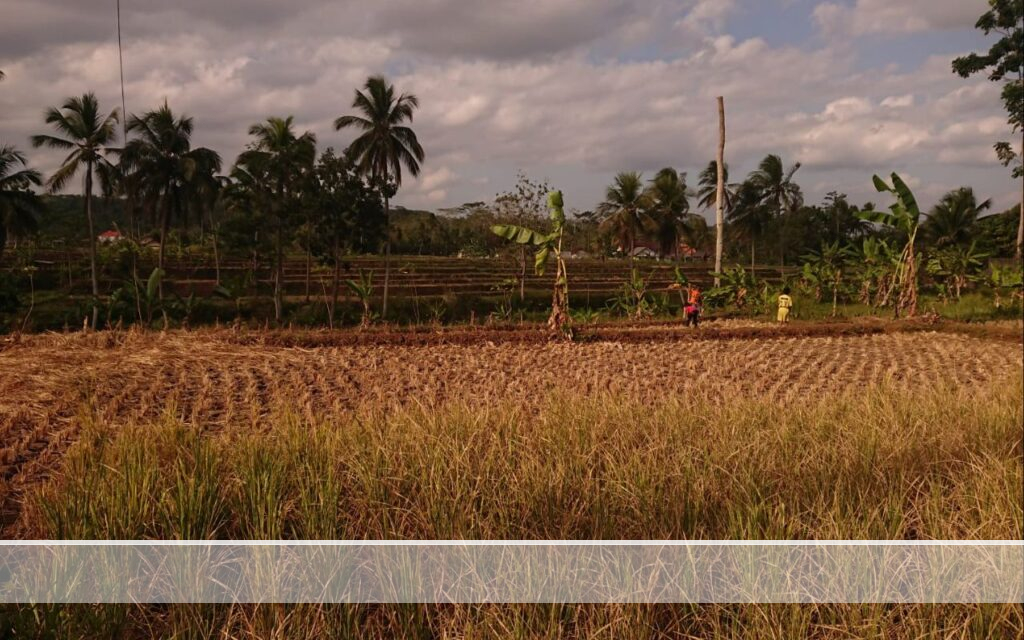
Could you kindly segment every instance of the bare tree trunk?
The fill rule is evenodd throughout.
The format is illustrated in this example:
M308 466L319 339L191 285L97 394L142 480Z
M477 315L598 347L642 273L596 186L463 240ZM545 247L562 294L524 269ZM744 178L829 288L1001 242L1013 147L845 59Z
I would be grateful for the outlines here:
M1024 177L1021 180L1021 196L1022 198L1020 206L1020 219L1019 219L1015 254L1018 261L1021 261L1024 256Z
M170 205L169 201L162 202L160 221L160 240L158 252L158 269L164 270L165 250L166 240L169 223L169 209ZM163 278L161 277L158 282L158 289L159 299L163 301Z
M220 286L221 282L219 253L217 227L211 218L211 231L215 264L215 273L216 285Z
M306 247L305 281L305 302L309 304L310 298L310 287L311 265L311 253L310 238L307 238Z
M519 261L520 271L520 276L519 280L520 288L520 303L524 302L525 298L525 289L526 267L527 255L525 247L520 247L520 257Z
M716 219L716 250L715 273L721 273L722 269L724 210L724 157L726 134L726 128L724 102L724 97L717 97L719 117L719 141L717 159ZM720 278L715 276L715 287L720 286Z
M275 320L279 323L282 321L283 289L283 222L279 220L277 229L276 248L275 281L274 297L275 315Z
M134 199L129 188L125 200L124 205L127 209L129 224L128 234L130 239L138 241L138 236L136 230L137 226Z
M99 295L97 261L97 243L92 207L92 180L93 164L91 160L86 164L85 187L85 201L84 205L86 214L89 237L91 282L93 299L92 304L92 316L91 327L93 331L97 329L99 313L98 299Z
M912 317L916 316L918 299L917 266L916 258L913 245L914 239L911 238L908 254L908 287L907 291L908 299L908 316Z
M389 198L386 195L384 199L385 207L385 270L381 319L387 321L389 290L390 268L391 257L390 218Z
M831 316L834 317L837 315L837 307L838 287L840 283L841 279L841 273L837 274L832 284L832 294L833 292L832 301L832 311Z
M332 287L332 303L330 311L330 320L331 326L333 329L339 294L340 274L340 261L339 240L337 231L335 231L333 247L334 269Z
M755 241L752 236L751 241L751 276L753 277L755 273Z

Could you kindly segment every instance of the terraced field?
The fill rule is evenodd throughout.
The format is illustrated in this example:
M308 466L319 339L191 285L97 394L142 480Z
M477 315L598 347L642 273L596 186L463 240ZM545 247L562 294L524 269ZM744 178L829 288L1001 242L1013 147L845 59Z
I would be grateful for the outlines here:
M0 476L4 525L14 525L19 513L19 496L53 470L89 415L115 425L146 421L167 412L204 430L260 428L262 419L283 403L312 417L325 413L416 403L430 405L452 400L484 403L512 399L528 405L550 392L611 393L647 400L690 394L711 398L746 395L795 400L884 381L903 386L928 386L944 380L967 386L1003 380L1022 369L1019 325L999 327L980 337L907 325L791 325L785 328L719 321L696 333L671 325L597 327L585 332L581 343L548 342L540 331L519 329L398 332L256 332L210 331L157 333L125 332L33 336L5 345L0 354Z
M519 277L519 268L511 258L395 256L393 260L390 287L397 297L428 297L449 294L481 296L494 295L509 281ZM630 263L623 259L578 258L569 260L574 295L591 296L601 299L614 295L629 277ZM194 290L199 295L209 295L214 287L216 272L209 258L169 260L166 266L170 280L183 296ZM653 290L663 289L672 282L674 263L642 260L635 263ZM343 262L342 276L353 279L360 269L373 271L379 290L383 284L384 262L379 256L356 256ZM304 259L293 258L286 261L284 269L285 291L291 295L304 295L306 267ZM49 272L53 281L67 280L62 274L66 267L61 254L41 255L40 274ZM240 279L252 270L251 261L226 259L221 265L221 280ZM686 263L681 267L691 281L708 285L713 264L698 261ZM533 275L532 265L526 276L527 291L549 292L550 279ZM329 286L331 270L317 269L314 264L311 286L312 295L322 294L321 278ZM257 273L262 285L269 289L273 275L269 263L261 263ZM76 292L86 293L88 282L84 279L76 284ZM77 261L79 272L84 273L88 266L83 255ZM112 278L106 286L116 288L121 283ZM766 269L761 275L778 274L778 269ZM143 265L139 269L146 274L150 267Z

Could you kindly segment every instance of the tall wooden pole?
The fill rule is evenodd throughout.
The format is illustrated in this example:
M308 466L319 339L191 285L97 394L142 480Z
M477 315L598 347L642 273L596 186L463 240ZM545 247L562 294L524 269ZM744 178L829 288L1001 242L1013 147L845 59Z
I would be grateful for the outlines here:
M719 275L722 271L724 208L725 192L725 180L724 175L725 171L724 158L726 125L725 120L724 97L717 97L719 117L719 141L717 157L717 183L716 206L716 248L715 273ZM715 287L720 286L720 278L715 276Z
M1015 254L1018 261L1024 261L1024 177L1022 177L1022 185L1020 209L1020 217L1018 223L1018 229Z

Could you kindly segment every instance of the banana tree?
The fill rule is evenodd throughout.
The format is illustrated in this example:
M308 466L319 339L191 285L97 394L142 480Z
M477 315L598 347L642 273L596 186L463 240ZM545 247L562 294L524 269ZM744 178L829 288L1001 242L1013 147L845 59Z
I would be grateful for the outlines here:
M754 275L749 273L742 266L736 265L734 267L725 269L721 272L715 272L711 274L720 284L707 292L704 297L705 304L709 306L715 306L720 302L724 304L732 304L739 310L743 310L747 303L748 294L755 290L758 282Z
M906 242L897 261L892 285L897 293L894 313L898 317L901 311L906 310L908 316L914 316L917 310L918 294L918 261L914 249L921 213L913 193L896 172L891 174L892 186L875 174L872 182L879 193L892 193L897 201L890 206L890 212L868 210L857 212L859 218L897 230L906 236Z
M498 236L522 245L535 246L534 272L538 275L544 275L548 259L553 253L556 265L556 273L554 282L551 314L547 325L554 331L568 338L572 338L571 318L569 312L569 297L566 265L562 255L562 242L566 219L562 191L553 191L548 194L548 204L552 226L552 232L546 234L523 226L515 225L495 225L491 227L492 232Z
M371 299L374 291L373 280L373 271L358 270L358 280L346 280L345 283L348 288L358 299L361 302L363 309L360 326L362 329L370 326L373 317L371 305Z
M992 288L994 296L994 305L996 309L1002 309L1003 295L1009 295L1011 302L1016 298L1024 299L1024 272L1019 265L1013 266L1002 266L994 263L990 265L989 284Z
M832 294L832 309L831 316L836 317L837 311L838 293L842 285L844 274L844 270L851 256L850 252L836 241L832 243L822 243L820 250L808 253L804 258L803 270L805 274L813 274L819 286L824 285L830 289ZM820 292L817 298L820 299Z
M669 285L668 289L677 291L680 299L681 307L685 308L690 292L690 282L688 278L679 266L675 266L673 276L673 282Z
M971 283L978 280L988 254L978 251L976 240L968 247L952 247L938 251L926 264L927 272L952 292L956 299L960 301L962 290Z
M864 304L878 307L887 306L891 293L893 274L897 261L894 251L885 240L868 237L863 240L861 247L857 248L856 257L860 264L858 269L860 280L859 300Z

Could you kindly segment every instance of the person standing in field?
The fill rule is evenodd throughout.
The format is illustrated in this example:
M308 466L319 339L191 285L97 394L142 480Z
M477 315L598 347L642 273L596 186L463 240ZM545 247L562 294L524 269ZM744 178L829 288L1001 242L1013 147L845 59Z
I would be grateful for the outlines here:
M793 305L793 301L790 295L790 287L784 287L781 294L778 298L778 308L777 321L780 323L788 323L790 310Z
M694 286L689 289L689 294L687 304L684 310L685 316L685 325L690 326L697 327L699 323L700 313L701 293L698 287Z

